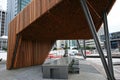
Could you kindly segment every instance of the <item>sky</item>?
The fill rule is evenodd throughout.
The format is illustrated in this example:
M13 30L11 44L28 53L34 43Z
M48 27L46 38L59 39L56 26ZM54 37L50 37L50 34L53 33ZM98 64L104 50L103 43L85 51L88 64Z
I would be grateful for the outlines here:
M108 15L108 20L109 32L115 32L120 31L120 0L116 0L116 2L113 7L109 14Z
M0 0L0 8L1 6L3 10L7 10L7 0Z
M108 16L108 21L109 31L110 33L115 32L116 32L120 31L120 0L116 0L116 2L113 7ZM0 4L5 11L7 9L6 5L7 7L7 0L0 0Z

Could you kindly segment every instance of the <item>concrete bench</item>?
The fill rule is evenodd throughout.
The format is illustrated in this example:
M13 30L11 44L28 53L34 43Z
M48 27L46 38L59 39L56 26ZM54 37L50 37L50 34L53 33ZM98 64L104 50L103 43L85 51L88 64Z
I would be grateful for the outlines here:
M72 67L70 67L70 63L71 65L72 63L73 58L69 57L65 57L63 58L62 58L58 60L56 60L52 62L47 64L43 64L42 67L43 74L43 78L47 78L58 79L68 79L68 74L70 71L71 70L73 72L78 72L79 71L78 64L77 66L74 61L74 65L73 63Z

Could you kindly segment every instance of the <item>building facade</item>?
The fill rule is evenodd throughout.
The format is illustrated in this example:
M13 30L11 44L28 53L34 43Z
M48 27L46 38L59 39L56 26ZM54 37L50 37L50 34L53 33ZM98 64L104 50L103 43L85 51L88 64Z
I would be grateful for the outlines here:
M24 10L24 7L32 0L16 0L17 2L17 13L19 13L23 8Z
M6 17L6 11L0 10L0 36L3 36L5 33L5 29Z
M57 40L55 46L56 44L56 48L59 49L67 48L70 49L77 48L77 41L75 40Z
M97 33L98 38L100 42L102 48L104 46L104 42L101 41L100 38L101 35L104 35L104 29L103 25L102 25ZM86 46L91 47L96 47L95 43L93 39L88 40L84 41L86 42Z
M110 33L109 36L110 36L111 48L113 49L120 48L120 32L113 32L115 33ZM105 36L103 35L100 36L101 41L105 43Z
M6 26L6 11L2 10L0 10L0 50L2 50L2 49L7 47L7 39L5 38L5 34L6 30L5 32Z

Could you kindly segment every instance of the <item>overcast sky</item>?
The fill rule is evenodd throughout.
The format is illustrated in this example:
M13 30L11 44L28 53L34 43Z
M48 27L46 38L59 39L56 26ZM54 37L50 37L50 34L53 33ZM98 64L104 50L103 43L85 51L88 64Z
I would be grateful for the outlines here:
M108 18L109 32L112 33L110 32L115 32L120 31L120 0L116 0L116 2L109 14L108 17ZM8 9L6 8L7 2L6 1L8 0L0 0L0 4L4 10Z
M2 9L6 10L7 8L7 0L0 0L0 7L2 7Z
M109 32L115 32L120 31L120 0L116 0L116 2L109 14L108 17L108 22L109 28Z

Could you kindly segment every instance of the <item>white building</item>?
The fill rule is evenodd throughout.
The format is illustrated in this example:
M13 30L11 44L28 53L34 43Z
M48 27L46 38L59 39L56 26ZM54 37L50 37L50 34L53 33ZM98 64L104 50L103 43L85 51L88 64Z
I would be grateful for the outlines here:
M5 35L6 29L6 11L5 11L1 9L0 10L0 50L4 49L2 48L7 48L7 39Z
M98 38L100 42L102 48L104 45L104 44L105 43L101 42L100 37L102 35L104 35L104 29L103 24L97 33ZM88 40L84 41L86 42L86 46L92 47L96 47L95 43L93 39Z

